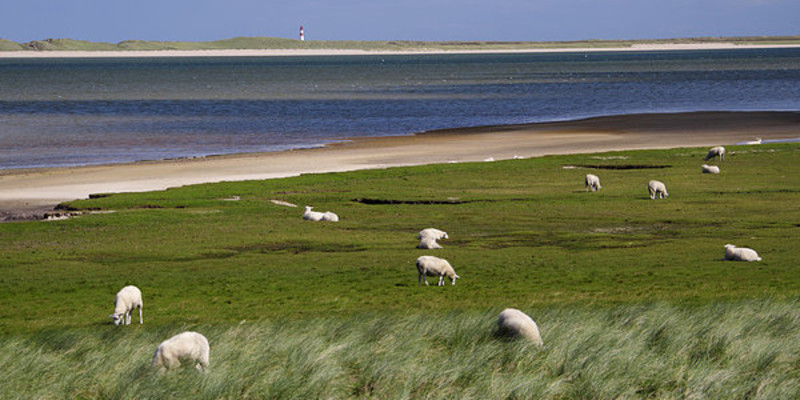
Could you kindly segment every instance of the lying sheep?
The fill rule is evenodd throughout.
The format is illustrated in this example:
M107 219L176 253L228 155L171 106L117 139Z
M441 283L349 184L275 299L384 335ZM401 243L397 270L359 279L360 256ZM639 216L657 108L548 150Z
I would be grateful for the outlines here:
M328 211L324 213L322 220L325 221L334 222L338 222L339 218L337 214L336 214L332 212Z
M720 174L720 170L718 166L702 164L702 173L716 174Z
M715 146L710 149L705 157L706 162L707 161L715 157L719 157L720 161L724 160L725 153L726 151L724 147L722 146Z
M109 316L113 319L115 325L120 325L122 322L125 325L129 325L131 321L131 315L135 307L139 309L140 324L143 324L143 317L142 312L143 304L141 290L135 286L130 285L123 288L117 293L114 302L115 308L114 313Z
M306 206L304 213L302 217L304 220L317 221L321 221L338 222L339 220L338 215L332 212L322 212L312 211L313 207L311 206Z
M667 192L665 184L659 181L655 180L651 180L648 184L648 189L651 199L655 199L657 195L659 199L663 199L669 196Z
M498 334L506 336L521 337L526 339L538 346L542 346L543 342L536 323L525 313L517 309L511 308L507 308L500 313L498 319Z
M437 243L437 240L442 239L447 239L449 238L446 232L440 230L435 228L428 228L419 232L418 237L416 237L420 240L420 244L416 248L425 249L439 249L443 247Z
M757 252L749 248L737 247L731 244L725 244L725 260L738 261L760 261L763 259L758 256Z
M587 174L585 177L585 186L587 193L590 189L594 192L599 190L603 187L601 187L599 177L593 174Z
M444 278L446 275L454 286L457 278L460 278L455 272L453 268L447 260L432 256L420 256L416 261L416 265L418 272L418 283L421 285L424 280L426 286L429 285L426 277L429 276L434 277L439 276L438 286L444 286Z
M208 368L209 362L210 347L206 337L196 332L187 331L176 335L164 341L158 345L154 355L152 365L155 367L164 367L168 369L174 368L180 366L182 360L187 360L195 364L195 368L199 370L203 370Z

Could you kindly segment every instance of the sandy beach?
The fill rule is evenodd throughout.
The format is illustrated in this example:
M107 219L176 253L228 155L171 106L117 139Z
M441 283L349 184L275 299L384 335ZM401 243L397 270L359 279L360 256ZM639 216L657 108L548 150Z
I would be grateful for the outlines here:
M439 163L483 161L490 158L497 160L558 154L598 152L615 150L668 148L721 145L730 145L760 137L764 140L796 139L800 137L800 112L699 112L675 114L652 114L605 117L577 121L440 130L410 136L354 139L319 148L269 153L244 154L95 166L0 171L0 219L8 220L36 218L63 201L86 198L91 194L158 190L192 184L227 181L255 180L294 176L305 173L333 172Z
M684 44L676 43L659 43L645 44L632 44L628 47L590 47L584 48L570 47L501 49L472 50L464 49L445 51L438 49L427 50L423 49L415 50L387 51L351 49L228 49L206 50L142 50L120 51L74 51L70 50L36 51L0 51L0 58L107 58L130 57L257 57L280 56L329 56L352 55L393 55L450 54L511 53L538 53L583 52L655 51L694 50L721 50L759 48L796 48L800 45L777 45L759 44L751 45L728 43L688 43Z

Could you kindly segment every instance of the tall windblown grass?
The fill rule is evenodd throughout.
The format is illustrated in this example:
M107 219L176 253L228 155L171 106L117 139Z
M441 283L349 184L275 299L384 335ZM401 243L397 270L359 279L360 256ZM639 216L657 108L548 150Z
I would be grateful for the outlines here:
M661 398L791 399L800 397L800 298L792 301L752 300L715 303L706 307L685 307L664 303L627 305L601 308L583 307L526 310L538 323L546 345L542 349L522 341L503 339L494 335L497 310L398 315L367 314L284 320L245 321L235 326L98 326L81 329L50 331L0 338L0 369L4 374L0 398L74 398L127 399L180 398L202 399L419 398L499 399L522 398ZM155 371L149 363L159 341L188 328L205 334L211 343L211 367L205 374L190 367L164 372Z

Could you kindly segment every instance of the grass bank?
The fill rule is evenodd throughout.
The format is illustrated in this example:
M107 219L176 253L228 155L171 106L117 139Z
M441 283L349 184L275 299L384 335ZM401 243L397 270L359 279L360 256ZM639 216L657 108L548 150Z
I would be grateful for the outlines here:
M479 163L448 164L303 176L276 180L196 185L156 192L108 195L64 204L65 209L103 211L67 220L0 224L0 369L11 372L0 397L82 397L293 398L298 397L379 398L600 398L623 397L794 398L798 393L798 299L800 283L796 245L800 236L800 144L730 146L720 175L700 174L705 148L616 152ZM188 370L158 376L148 366L157 343L184 328L202 331L212 343L212 371L204 375ZM497 313L507 306L523 309L539 323L546 345L542 350L494 338L491 333ZM109 320L114 293L127 284L139 285L144 294L145 326L113 327ZM414 260L425 253L449 259L462 279L453 287L418 287ZM276 205L271 199L335 211L342 220L334 225L301 221L302 209ZM429 227L444 229L450 236L436 252L415 249L417 231ZM764 260L758 263L722 262L725 243L755 248ZM670 198L650 201L645 186L651 178L666 182ZM596 193L585 193L582 176L590 172L599 175L604 189Z

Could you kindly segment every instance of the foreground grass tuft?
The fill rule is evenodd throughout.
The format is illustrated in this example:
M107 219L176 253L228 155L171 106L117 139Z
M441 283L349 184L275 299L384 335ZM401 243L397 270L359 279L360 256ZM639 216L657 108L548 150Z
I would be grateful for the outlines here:
M163 373L150 368L151 355L160 340L188 327L111 326L90 330L51 331L0 341L0 367L6 374L0 397L57 398L189 398L196 399L253 398L471 398L494 399L521 398L723 398L790 399L800 394L800 300L784 301L762 300L715 303L707 307L680 307L664 303L638 304L607 308L577 307L528 310L541 327L546 346L539 348L524 341L497 338L493 335L498 310L393 316L367 314L323 317L304 320L244 322L234 325L192 326L208 336L211 346L211 369L205 374L188 367Z

